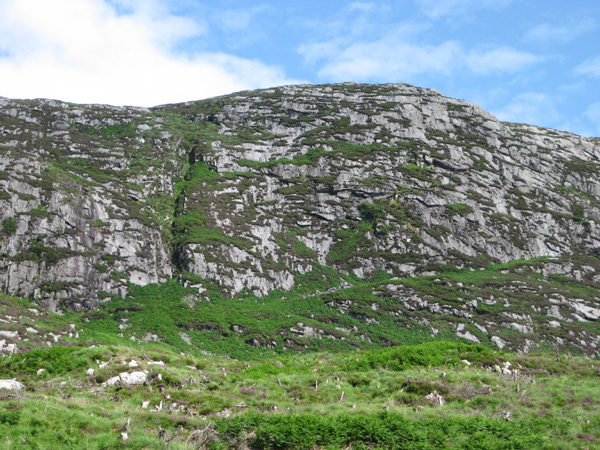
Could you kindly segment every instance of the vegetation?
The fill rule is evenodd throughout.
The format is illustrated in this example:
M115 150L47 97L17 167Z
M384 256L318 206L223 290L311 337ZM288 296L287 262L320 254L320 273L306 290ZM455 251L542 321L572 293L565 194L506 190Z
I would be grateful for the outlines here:
M498 353L481 347L444 342L361 353L287 355L260 362L243 363L234 359L180 354L158 344L85 347L55 347L9 358L0 358L0 370L9 377L16 377L26 383L27 391L20 393L1 392L3 408L0 414L0 445L8 450L38 448L104 449L112 448L229 449L249 448L263 449L362 448L366 449L459 448L465 449L504 448L508 449L577 448L594 446L600 438L600 418L597 412L600 393L593 361L574 357L547 355L524 356ZM147 386L116 384L111 387L102 384L112 376L137 370L148 370ZM508 367L510 361L510 376L494 370L494 366ZM94 369L94 375L86 375L89 367Z
M461 203L457 204L450 204L446 205L446 209L448 214L452 216L457 215L464 216L473 212L473 209L468 205Z
M9 235L11 235L15 233L17 229L17 222L15 218L13 217L8 217L2 221L2 228L5 233Z
M358 349L370 350L385 346L447 340L465 342L454 331L460 323L487 348L498 348L489 338L496 335L518 350L530 336L515 332L505 325L507 311L539 330L548 330L548 316L531 314L532 308L547 308L548 298L575 298L590 303L595 302L597 287L592 280L574 281L553 274L544 279L539 274L547 261L543 258L499 265L487 264L485 270L462 269L452 264L434 266L437 275L393 280L385 271L376 272L370 279L362 280L315 263L311 272L296 276L294 289L288 292L274 291L262 298L245 291L229 299L217 283L186 273L181 276L187 287L175 280L160 285L130 286L126 299L116 298L102 304L102 314L84 313L70 317L82 326L88 339L99 342L124 343L154 335L163 343L182 352L208 351L214 354L228 355L241 360L257 360L295 352L342 352ZM370 225L365 222L362 230L339 230L345 241L344 247L332 246L330 255L343 263L370 230ZM586 329L593 333L593 324L575 321L562 324L562 347L578 352L577 335ZM280 237L288 249L298 254L314 255L294 231ZM464 318L474 310L485 318L486 335ZM420 303L407 300L412 297L421 299L436 307L414 310ZM43 288L51 291L69 287L62 284L46 283ZM547 341L536 341L547 351L555 348ZM584 258L579 264L596 267L598 263ZM309 326L314 334L301 331ZM125 330L118 327L121 323L127 323Z
M8 156L0 199L19 201L2 220L3 264L27 275L29 301L0 295L1 351L16 354L0 358L0 377L24 382L25 392L0 391L0 449L304 449L309 450L435 448L576 449L600 446L599 393L597 351L600 258L590 251L598 202L593 189L600 165L580 158L561 158L568 150L566 134L545 131L528 142L542 142L523 165L516 158L524 144L511 134L533 134L533 127L515 126L499 139L487 139L476 109L450 101L446 107L451 120L440 131L426 130L416 110L433 121L425 107L431 92L402 87L343 84L336 93L298 88L282 108L283 88L243 94L146 110L14 102L19 114L3 119L0 145ZM41 303L80 310L99 299L97 310L53 315L39 308ZM147 378L143 385L130 385L114 377L137 371ZM144 264L161 284L135 285ZM496 263L513 255L560 254L564 256ZM546 185L540 177L549 164L558 166ZM12 164L28 175L12 184ZM23 121L23 104L40 106L27 111L36 120ZM293 288L265 293L268 282ZM86 273L85 282L75 281L70 269ZM47 132L62 120L60 133Z

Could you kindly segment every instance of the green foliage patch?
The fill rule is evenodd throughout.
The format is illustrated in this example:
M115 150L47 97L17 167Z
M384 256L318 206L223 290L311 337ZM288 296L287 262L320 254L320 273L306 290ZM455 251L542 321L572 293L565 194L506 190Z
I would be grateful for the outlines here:
M452 216L456 215L463 216L467 215L473 212L473 210L469 205L462 203L459 203L455 204L450 204L446 205L446 210L448 214L448 215Z
M17 229L17 222L15 218L13 217L8 217L3 220L2 224L2 228L5 233L9 235L11 235L15 233Z
M16 410L12 411L0 411L0 424L6 424L10 426L12 426L17 425L20 420L21 416L21 415L20 411Z
M31 244L28 250L22 253L15 255L12 259L17 261L22 260L44 261L50 264L54 264L63 258L67 257L73 253L70 249L47 246L41 240L37 239Z
M315 414L289 415L247 415L231 419L218 421L216 425L219 433L234 439L239 438L242 432L252 432L257 436L250 440L255 448L276 450L326 448L331 449L354 448L367 450L372 448L396 450L429 449L433 448L488 449L520 449L527 450L538 447L547 442L547 437L543 435L551 425L532 420L516 423L509 423L504 420L485 418L468 419L456 417L446 418L431 418L426 421L410 419L399 413L382 412L377 414L363 415L340 415L324 416Z
M36 350L10 357L0 357L0 372L7 376L24 375L35 376L39 369L43 369L50 375L60 375L68 373L78 369L86 368L90 363L89 351L80 348L57 345L49 348Z
M440 341L426 343L414 346L401 346L388 349L379 349L363 353L356 361L349 362L344 369L350 371L365 371L371 369L384 368L389 370L400 371L416 367L428 367L441 366L452 367L463 365L462 360L476 361L480 363L484 362L489 365L497 364L496 353L488 348L482 346Z

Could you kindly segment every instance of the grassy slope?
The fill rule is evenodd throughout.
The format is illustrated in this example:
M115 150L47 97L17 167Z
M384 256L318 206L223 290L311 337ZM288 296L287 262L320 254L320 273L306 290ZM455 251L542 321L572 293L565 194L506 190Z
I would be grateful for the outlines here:
M101 310L71 317L84 331L80 337L91 342L118 343L153 335L169 346L192 354L202 351L248 360L258 359L293 351L323 351L336 352L396 345L416 344L436 340L460 340L453 330L456 325L463 324L486 345L496 348L489 338L464 318L422 310L416 311L407 310L402 298L414 295L425 300L459 310L467 303L480 299L475 313L484 318L489 329L496 323L495 334L511 342L517 343L526 339L536 339L542 351L554 349L544 338L516 332L501 325L507 312L531 316L540 331L549 335L561 335L569 352L569 333L586 331L596 334L597 325L593 322L564 321L561 329L549 329L547 316L534 312L533 306L543 311L549 301L543 295L558 293L566 298L580 298L595 303L596 287L585 282L551 276L544 278L538 273L543 259L488 266L488 270L449 272L427 277L392 280L383 277L369 281L347 278L327 267L317 266L313 272L297 278L297 286L290 292L275 291L265 297L243 294L231 299L221 296L217 285L204 282L208 290L200 294L194 288L186 288L174 280L161 285L131 288L130 295L124 300L114 300L103 304ZM314 329L316 336L307 337L291 329L299 330L299 322ZM482 299L497 298L499 303L493 305L483 304ZM125 320L128 328L121 330L118 325ZM182 332L191 341L190 345L182 339ZM350 282L352 286L339 286L343 282ZM391 287L396 291L392 296L389 292ZM432 327L439 331L434 335Z
M414 326L407 328L384 312L393 306L393 299L378 294L387 285L413 289L422 296L455 296L447 289L459 282L469 286L474 297L531 277L538 260L490 267L486 270L457 272L405 280L345 280L356 284L349 288L316 295L343 281L339 274L321 266L289 293L274 293L264 299L245 294L231 300L220 296L218 286L200 294L175 282L132 289L130 298L108 302L101 311L63 317L31 312L29 302L2 296L2 313L19 320L5 326L12 329L34 325L42 335L61 329L61 341L74 346L60 346L0 359L0 378L16 378L26 384L27 392L15 394L0 390L0 448L14 449L205 448L333 449L470 448L594 448L600 438L599 390L597 361L574 356L550 354L522 355L495 352L487 345L473 346L461 342L447 329L433 338L428 328ZM148 369L150 381L147 386L103 387L101 383L120 373ZM306 338L289 332L299 321L340 337ZM573 289L579 296L596 295L583 285L559 279L543 281L564 292ZM355 317L326 305L338 299L352 299L359 309ZM502 366L507 361L520 370L516 376L494 372L494 365ZM130 341L132 335L142 338L150 332L164 341L145 343ZM380 324L366 324L360 313L370 310ZM45 341L38 338L22 345L23 350L37 347ZM265 342L277 341L273 347L249 345L252 338ZM80 339L67 338L71 322L80 333ZM444 404L426 398L433 393L441 394ZM131 328L119 329L117 319L126 319ZM240 334L229 329L231 323L246 329ZM388 342L420 345L381 347ZM207 351L234 357L224 358L202 354ZM335 329L354 327L358 330L348 334ZM193 344L184 343L179 333L185 332ZM381 305L379 312L369 308L374 300ZM139 362L139 369L127 366L131 360ZM165 366L149 365L152 360L165 362ZM122 431L129 433L126 442L119 439ZM85 376L87 368L94 368L94 376Z
M131 449L254 448L284 449L401 448L593 448L600 437L600 415L597 410L600 388L593 361L549 355L525 356L498 353L479 346L440 342L357 353L289 355L250 364L227 358L187 356L150 344L141 347L105 346L92 348L58 347L0 360L0 373L25 381L28 391L14 395L1 391L0 447L8 449L80 448L85 449L127 448ZM102 387L100 383L122 371L149 370L148 386ZM508 361L520 369L519 375L502 375L488 368ZM435 391L445 399L442 405L425 397ZM94 376L86 377L88 367L96 368ZM129 434L126 442L118 438L123 430ZM152 360L165 362L165 366L149 365ZM132 360L138 361L139 368L127 367ZM45 368L47 372L36 376L38 369ZM142 408L142 402L149 402L148 408ZM110 363L100 370L102 362Z

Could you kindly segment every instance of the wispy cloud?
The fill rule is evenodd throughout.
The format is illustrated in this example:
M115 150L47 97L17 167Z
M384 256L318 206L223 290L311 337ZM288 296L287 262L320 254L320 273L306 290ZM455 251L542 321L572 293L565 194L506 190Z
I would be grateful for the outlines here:
M417 5L418 5L423 13L432 18L436 19L447 16L464 16L465 13L473 11L477 9L486 9L490 8L495 9L501 9L506 7L512 3L512 0L416 0Z
M444 73L448 74L453 71L461 54L460 46L455 42L450 41L436 46L424 46L407 43L391 35L374 42L355 43L348 46L337 56L327 62L319 72L319 76L327 79L338 80L351 80L361 81L389 79L407 79L414 75L426 72Z
M600 131L600 101L599 103L595 103L589 106L585 113L586 116L593 120L598 122L599 129Z
M299 50L308 62L325 61L318 73L322 78L334 80L376 81L388 79L397 79L406 80L415 75L428 73L433 74L450 75L466 69L477 75L487 75L499 73L515 73L540 62L541 58L529 53L506 47L466 51L459 42L449 40L436 45L426 45L414 43L427 26L416 24L406 24L376 40L345 43L341 38L302 46Z
M591 120L596 125L596 129L594 131L596 136L600 136L600 102L594 103L589 106L585 112L585 116Z
M369 11L378 6L375 3L371 2L361 2L355 1L357 2L352 2L349 9L352 10Z
M77 102L101 102L119 104L149 105L203 98L245 89L292 83L278 67L269 66L261 62L220 53L207 53L188 55L176 54L171 47L178 41L198 36L206 31L202 24L187 18L170 14L156 0L113 0L112 4L104 0L0 0L0 95L12 97L50 97Z
M594 77L600 77L600 56L596 56L585 61L581 64L575 68L575 74L582 75Z
M471 51L466 57L466 62L468 66L474 73L487 75L500 72L505 73L512 73L520 71L541 61L541 58L530 53L521 51L507 47L503 47L484 51Z
M330 41L311 44L303 44L298 48L298 52L303 55L307 62L314 63L323 59L334 59L341 53L342 49L346 44L344 38L337 38Z
M350 43L355 39L370 37L398 28L396 23L389 24L389 15L393 8L388 2L354 2L344 7L337 9L333 15L321 17L313 16L300 24L305 30L305 39L312 44L316 42L335 41Z
M493 111L499 120L534 124L538 124L552 122L556 122L561 119L554 99L544 93L530 92L526 92L516 96L507 104L502 108L496 111Z
M554 25L546 23L538 25L530 29L524 34L523 39L529 42L534 42L546 44L563 43L569 42L574 40L585 34L590 32L597 28L597 21L591 18L580 20L571 20L565 25Z
M262 13L269 10L269 7L265 5L259 5L247 8L227 9L216 14L216 19L225 29L237 32L249 29L257 16Z

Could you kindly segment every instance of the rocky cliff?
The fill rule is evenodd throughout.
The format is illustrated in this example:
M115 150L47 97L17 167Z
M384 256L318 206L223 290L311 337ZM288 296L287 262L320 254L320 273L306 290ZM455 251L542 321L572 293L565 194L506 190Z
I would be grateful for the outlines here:
M52 311L93 309L109 298L124 297L131 286L160 283L174 277L203 293L205 280L216 280L226 296L246 291L262 296L276 289L291 290L298 275L307 274L325 266L359 278L387 277L403 278L546 256L543 270L596 285L600 280L595 262L600 250L600 141L528 125L501 122L475 105L443 96L438 91L402 84L372 85L344 84L315 86L292 86L238 93L204 101L145 108L78 105L49 100L24 101L0 99L0 289L9 294L29 298ZM563 262L565 255L586 256L586 263ZM597 312L593 299L583 306Z

